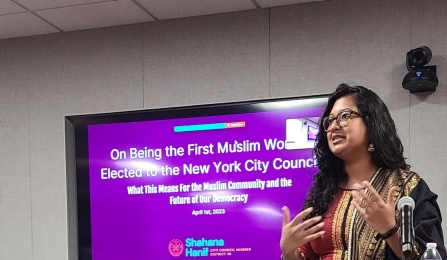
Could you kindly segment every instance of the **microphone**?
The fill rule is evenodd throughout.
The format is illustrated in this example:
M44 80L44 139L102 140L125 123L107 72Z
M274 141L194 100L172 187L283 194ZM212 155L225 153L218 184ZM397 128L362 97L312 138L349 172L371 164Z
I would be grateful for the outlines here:
M403 196L398 202L398 210L400 211L401 215L400 239L401 244L404 257L408 257L413 253L414 238L415 238L413 222L413 210L415 206L415 202L412 198L408 196Z

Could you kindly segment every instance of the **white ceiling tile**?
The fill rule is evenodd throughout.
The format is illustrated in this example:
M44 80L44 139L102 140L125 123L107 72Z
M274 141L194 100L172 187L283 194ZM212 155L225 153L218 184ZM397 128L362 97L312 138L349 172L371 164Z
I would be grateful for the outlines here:
M65 7L83 5L96 3L105 2L118 1L116 0L16 0L16 1L24 6L29 9L34 11L37 10L49 9Z
M257 3L263 8L273 7L278 6L290 5L304 3L313 2L324 1L326 0L256 0Z
M79 6L39 11L35 12L53 24L65 31L79 30L104 27L153 21L153 20L149 15L130 0L125 0L121 1L117 1Z
M204 15L237 11L243 10L254 9L257 7L249 0L138 0L142 5L158 18L162 20L167 19Z
M139 7L142 6L160 20L214 14L252 9L256 8L253 0L12 0L0 0L0 38L8 38L42 34L56 32L57 29L34 16L33 12L62 30L69 31L120 25L152 21L153 19L147 12ZM312 2L325 1L323 0L255 0L263 8ZM20 13L28 15L11 16Z
M27 11L15 3L9 0L0 0L0 15L12 14L22 12L24 12Z
M0 39L28 36L44 34L53 33L58 32L58 30L30 13L21 13L17 14L7 15L0 16Z

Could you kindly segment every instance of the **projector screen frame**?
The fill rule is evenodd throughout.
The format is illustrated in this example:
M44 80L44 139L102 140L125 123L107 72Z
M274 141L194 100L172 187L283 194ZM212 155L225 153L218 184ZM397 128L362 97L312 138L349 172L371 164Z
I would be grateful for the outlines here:
M67 195L67 206L69 255L69 259L78 260L92 260L90 210L90 192L88 156L88 139L87 129L89 125L106 124L160 120L204 117L220 115L242 114L249 113L282 110L287 106L297 101L301 101L301 105L297 109L301 108L325 105L329 96L328 94L318 94L305 96L265 99L244 101L186 106L148 109L108 113L91 114L81 115L71 115L65 117L66 163Z

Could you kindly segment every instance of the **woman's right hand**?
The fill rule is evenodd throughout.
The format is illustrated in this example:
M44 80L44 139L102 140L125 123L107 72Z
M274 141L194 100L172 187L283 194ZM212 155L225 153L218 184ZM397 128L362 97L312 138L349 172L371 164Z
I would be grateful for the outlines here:
M313 208L308 208L299 213L293 220L290 220L290 209L286 205L282 209L284 213L283 225L281 234L280 245L282 251L283 259L287 260L292 259L300 259L298 248L310 241L323 236L326 231L319 230L324 226L324 222L318 223L322 218L321 216L316 216L310 219L303 221L313 210Z

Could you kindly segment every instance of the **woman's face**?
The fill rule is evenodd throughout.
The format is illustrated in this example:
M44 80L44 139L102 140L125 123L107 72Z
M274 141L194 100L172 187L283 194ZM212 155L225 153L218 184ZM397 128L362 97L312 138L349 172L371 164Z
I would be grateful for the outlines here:
M327 137L330 150L338 157L346 162L347 161L356 159L360 156L370 156L367 150L368 146L367 129L365 124L361 116L355 114L349 113L342 113L340 118L345 125L344 127L339 126L335 120L330 124L327 130ZM328 117L335 118L342 112L351 110L360 113L356 105L352 96L345 96L338 99L335 103Z

